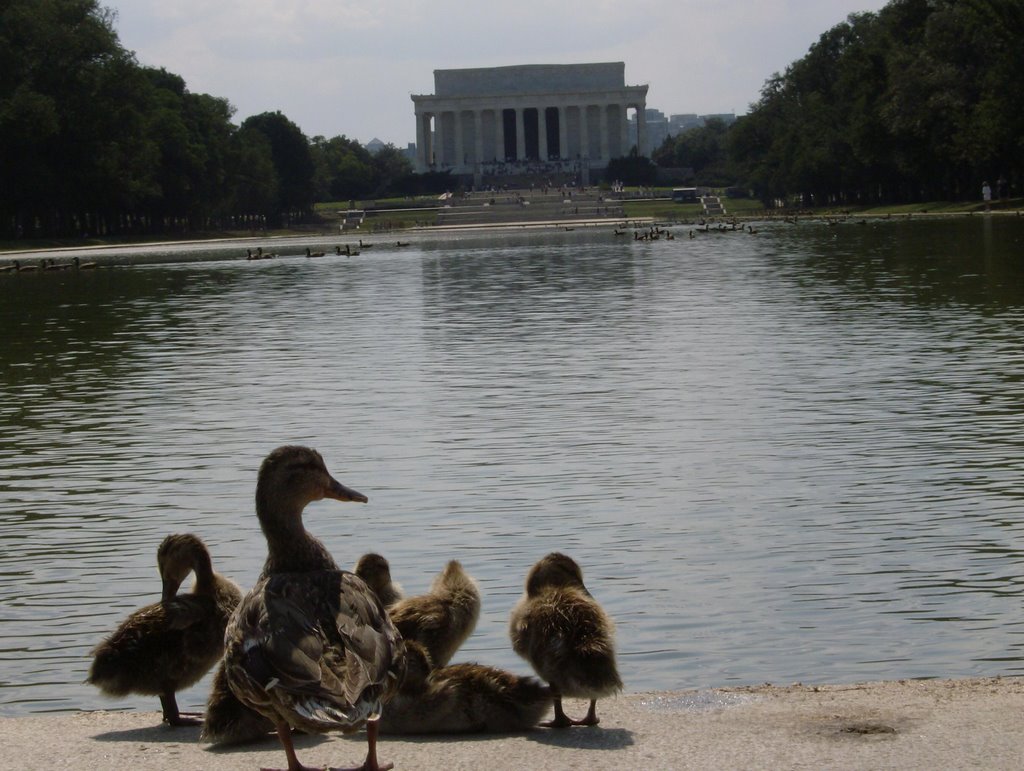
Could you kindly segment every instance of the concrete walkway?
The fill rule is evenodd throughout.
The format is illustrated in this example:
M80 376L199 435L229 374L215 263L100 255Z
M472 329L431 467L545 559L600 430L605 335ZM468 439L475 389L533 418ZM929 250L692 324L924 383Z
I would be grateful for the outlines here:
M633 694L599 702L601 725L595 728L539 729L520 735L382 737L379 748L380 760L394 762L397 769L691 769L915 769L926 770L970 768L1015 771L1024 768L1024 745L1020 739L1024 710L1024 678L986 678L964 680L887 682L849 685L734 688L659 694ZM205 769L215 771L285 765L285 755L274 738L254 745L217 749L197 743L198 728L172 729L160 724L159 713L97 712L0 719L0 769ZM306 764L361 764L365 754L365 735L302 736L295 739L299 758ZM583 714L586 704L567 701L569 715Z

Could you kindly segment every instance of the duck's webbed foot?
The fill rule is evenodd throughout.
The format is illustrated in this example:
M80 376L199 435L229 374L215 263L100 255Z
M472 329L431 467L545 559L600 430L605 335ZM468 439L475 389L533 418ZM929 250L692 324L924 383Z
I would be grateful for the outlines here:
M188 726L201 726L203 723L202 715L195 713L180 713L174 717L169 717L165 716L164 720L171 726L177 727Z
M554 718L550 721L544 722L539 725L550 728L566 728L571 727L574 723L564 712L562 705L561 697L557 695L553 697L554 709Z
M367 721L366 726L368 750L366 758L364 762L361 766L354 768L331 768L326 771L389 771L394 768L394 764L390 763L380 764L377 759L376 748L378 732L378 724L379 718Z
M596 715L596 700L591 700L587 714L582 720L573 720L571 724L582 726L596 726L601 722Z

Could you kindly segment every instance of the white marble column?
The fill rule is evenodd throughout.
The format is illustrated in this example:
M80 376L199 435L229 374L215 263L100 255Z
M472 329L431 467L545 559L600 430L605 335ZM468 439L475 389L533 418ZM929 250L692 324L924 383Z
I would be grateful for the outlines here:
M496 137L496 143L495 154L499 162L504 162L506 158L505 145L504 118L504 108L499 107L495 109L496 115L495 127Z
M445 140L447 132L445 128L445 111L439 110L435 113L434 126L434 154L436 167L440 170L447 160L446 153L446 142Z
M454 147L454 166L457 170L461 171L465 163L465 157L463 136L462 113L461 109L458 109L453 112L454 118L454 132L455 136Z
M427 137L429 130L427 125L428 117L426 114L422 114L416 113L416 125L417 171L423 172L428 168L429 162L429 150Z

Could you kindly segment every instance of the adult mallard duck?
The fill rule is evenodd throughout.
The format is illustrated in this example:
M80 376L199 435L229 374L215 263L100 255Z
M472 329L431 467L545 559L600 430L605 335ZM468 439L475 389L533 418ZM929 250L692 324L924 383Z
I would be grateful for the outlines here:
M377 595L386 608L402 599L403 595L401 586L392 580L388 561L381 555L374 553L363 554L353 570Z
M514 651L528 661L540 677L552 686L555 716L548 726L597 725L596 700L621 690L622 682L617 671L614 648L614 623L586 589L580 567L568 556L556 552L547 555L533 566L527 577L524 595L513 609L510 620L510 634ZM563 696L590 699L590 705L586 718L572 721L564 713L561 701Z
M204 543L193 534L178 534L165 537L158 550L158 564L163 586L161 601L136 610L107 638L95 647L87 681L110 696L125 696L131 693L160 696L164 720L173 726L198 724L200 720L180 714L174 693L197 683L223 655L225 626L241 599L241 591L233 582L213 571L209 553ZM190 594L177 594L179 587L191 571L196 574L195 586Z
M445 666L475 628L481 608L481 597L476 582L464 570L460 562L452 559L434 579L427 594L403 599L388 607L388 613L404 639L418 641L426 647L434 667Z
M339 483L329 473L320 454L310 448L287 446L274 450L261 464L256 491L256 512L268 545L268 555L261 576L240 604L225 633L224 671L229 686L240 701L272 722L288 758L289 771L305 769L297 759L291 738L291 727L307 732L352 731L366 725L368 751L363 770L392 769L392 765L379 766L376 754L377 727L382 704L391 697L403 675L404 653L401 638L374 592L356 574L340 570L324 545L305 530L301 516L308 503L326 498L342 501L367 502L367 497Z
M426 647L416 641L407 641L407 672L405 681L381 718L381 732L387 734L474 733L478 732L505 733L531 730L551 707L552 691L535 678L518 676L500 669L475 663L463 663L435 668Z

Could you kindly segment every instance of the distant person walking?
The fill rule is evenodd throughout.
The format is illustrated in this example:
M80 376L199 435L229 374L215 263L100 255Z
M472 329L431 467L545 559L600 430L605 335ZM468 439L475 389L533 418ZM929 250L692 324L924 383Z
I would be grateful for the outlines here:
M986 211L990 210L990 206L992 197L992 190L988 182L984 180L982 188L982 195Z

